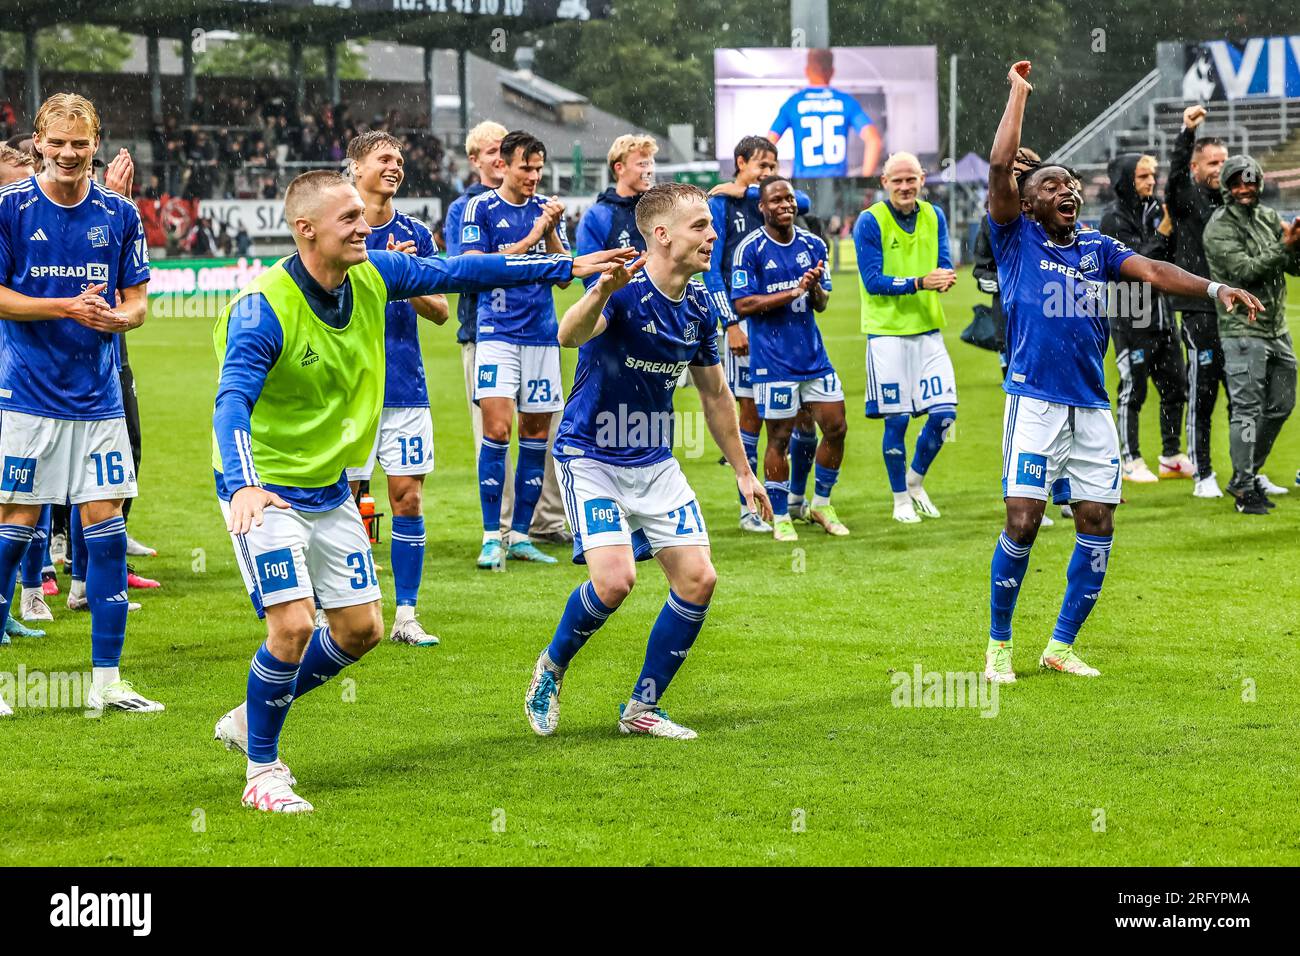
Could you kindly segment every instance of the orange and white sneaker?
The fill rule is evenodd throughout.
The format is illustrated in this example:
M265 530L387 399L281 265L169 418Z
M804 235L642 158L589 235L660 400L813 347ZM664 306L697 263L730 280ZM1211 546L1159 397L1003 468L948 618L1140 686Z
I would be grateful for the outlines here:
M698 735L695 731L678 724L671 720L661 708L637 702L630 707L625 704L620 706L619 731L624 734L638 734L682 740L696 739Z
M1100 671L1086 664L1075 652L1073 646L1051 639L1040 658L1040 667L1082 677L1100 677Z
M1186 454L1181 453L1171 457L1159 456L1159 463L1158 472L1160 478L1184 478L1191 479L1196 477L1196 470L1189 458Z
M284 764L278 761L265 769L259 771L249 778L242 799L242 805L266 812L281 813L302 813L311 812L315 809L310 803L297 795L292 788L292 776Z

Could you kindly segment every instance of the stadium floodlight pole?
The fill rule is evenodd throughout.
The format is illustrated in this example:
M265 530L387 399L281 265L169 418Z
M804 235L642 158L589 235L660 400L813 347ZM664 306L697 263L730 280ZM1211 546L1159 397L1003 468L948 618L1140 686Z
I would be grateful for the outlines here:
M41 74L37 43L37 28L31 24L27 24L24 28L24 55L27 78L27 110L29 121L33 121L42 102L40 78Z
M795 48L821 49L830 47L830 36L828 0L790 0L791 46ZM834 206L834 191L833 182L824 178L817 178L812 185L812 210L819 216L828 218Z
M961 247L956 230L955 205L955 197L958 185L957 174L958 151L956 147L957 125L957 73L958 55L953 53L950 57L949 110L948 132L951 181L948 187L948 208L947 212L949 252L955 264L959 257L952 255L954 247L959 251Z
M459 99L459 138L462 142L468 133L469 125L469 93L468 66L467 62L468 52L463 46L457 49L457 76Z
M435 132L437 115L436 100L436 77L435 64L436 48L426 46L423 50L423 76L424 86L428 96L428 123L431 134Z

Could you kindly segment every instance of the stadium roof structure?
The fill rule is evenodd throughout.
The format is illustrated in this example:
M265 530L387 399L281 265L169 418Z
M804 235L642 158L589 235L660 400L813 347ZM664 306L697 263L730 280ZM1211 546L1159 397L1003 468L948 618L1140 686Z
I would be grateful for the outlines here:
M426 79L432 87L433 50L451 48L461 53L458 73L464 86L464 54L471 49L486 49L506 31L521 31L559 22L608 17L612 0L71 0L42 4L27 0L0 0L0 21L25 34L25 73L29 114L33 114L40 99L40 70L35 54L38 29L80 22L114 27L149 39L151 71L158 90L160 82L157 47L160 38L190 40L199 31L225 30L289 42L296 58L304 45L325 45L326 73L337 102L336 44L345 40L379 39L426 49ZM185 42L186 114L193 99L194 74L191 44Z
M80 22L114 26L132 34L180 39L189 37L194 29L219 29L255 33L264 37L315 44L367 37L381 38L416 46L462 49L488 45L494 29L512 27L527 29L557 22L607 17L611 0L70 0L44 5L25 0L0 0L0 16L24 30Z

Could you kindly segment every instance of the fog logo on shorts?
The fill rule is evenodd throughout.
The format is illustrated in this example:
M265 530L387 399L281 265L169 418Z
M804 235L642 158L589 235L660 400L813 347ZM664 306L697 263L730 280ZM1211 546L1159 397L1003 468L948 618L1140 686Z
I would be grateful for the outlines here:
M267 593L297 587L296 569L293 552L290 548L283 548L258 555L256 561L260 591Z
M900 399L900 389L897 383L881 384L882 399L885 403L894 404L898 403Z
M585 501L585 511L587 531L588 535L595 535L600 533L617 531L621 530L621 522L619 508L613 500L608 498L596 498Z
M496 386L498 365L484 365L479 368L478 373L478 381L481 386L491 388Z
M23 458L11 456L6 456L4 460L3 473L0 477L0 491L32 493L34 486L34 478L37 460L33 458Z
M1046 488L1046 467L1047 461L1045 456L1031 453L1023 453L1019 455L1018 468L1018 484Z
M788 388L784 388L771 389L769 396L769 403L773 409L789 409L792 405L792 390Z

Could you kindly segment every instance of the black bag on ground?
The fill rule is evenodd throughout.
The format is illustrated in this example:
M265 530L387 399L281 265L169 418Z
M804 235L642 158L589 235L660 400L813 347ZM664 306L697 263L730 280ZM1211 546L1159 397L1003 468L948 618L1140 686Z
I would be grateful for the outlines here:
M984 304L976 304L973 308L973 317L971 323L959 334L962 341L982 349L997 351L996 334L991 307Z

